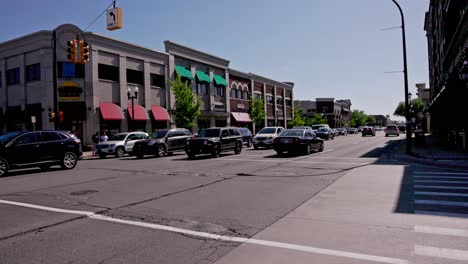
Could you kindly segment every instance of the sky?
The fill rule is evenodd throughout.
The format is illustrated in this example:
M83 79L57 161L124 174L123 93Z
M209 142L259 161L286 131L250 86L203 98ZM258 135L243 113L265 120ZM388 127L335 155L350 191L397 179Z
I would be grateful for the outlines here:
M74 24L83 29L164 52L163 40L170 40L229 60L231 68L245 72L252 72L275 80L295 82L294 100L314 100L318 97L332 97L336 99L352 99L352 109L362 110L369 114L391 115L399 102L404 100L404 84L402 71L403 67L401 29L382 30L402 25L397 7L389 0L175 0L116 0L116 6L123 8L123 28L115 31L106 30L105 14L92 25L87 27L113 1L107 0L2 0L0 22L3 26L0 35L1 42L40 30L51 30L61 24L68 23ZM429 5L429 0L398 0L405 15L406 36L408 60L409 91L416 97L415 83L428 82L427 40L424 28L424 17Z

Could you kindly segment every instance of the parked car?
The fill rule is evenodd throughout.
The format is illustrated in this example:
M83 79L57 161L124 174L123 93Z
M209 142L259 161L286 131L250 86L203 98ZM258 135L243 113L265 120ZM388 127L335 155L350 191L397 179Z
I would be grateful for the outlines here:
M387 126L385 130L385 136L387 137L391 135L398 136L399 136L400 133L398 127L393 125L391 126Z
M332 131L335 137L339 135L339 134L336 128L331 128Z
M247 128L239 128L240 131L242 135L243 143L245 145L248 147L251 147L253 143L253 135L251 131Z
M348 131L344 128L337 128L338 135L342 135L345 136L348 134Z
M312 128L313 127L307 126L298 126L291 128L294 129L303 129L307 130L311 132L314 132Z
M196 138L189 139L186 143L185 150L187 156L191 159L195 158L198 154L210 154L214 158L218 158L221 152L229 151L233 150L235 154L240 154L242 149L243 142L241 133L239 129L234 127L224 127L222 128L216 127L214 128L207 128L201 130Z
M148 138L148 134L144 132L127 132L123 133L119 133L113 136L107 141L96 144L96 151L97 155L101 158L105 158L109 155L113 155L118 158L122 157L126 152L133 156L133 147L136 141Z
M134 155L138 158L142 158L146 155L154 155L157 157L161 157L166 155L171 154L176 151L182 151L185 149L186 141L194 136L192 134L189 130L185 129L173 128L175 129L165 129L154 132L148 139L139 140L134 143L133 150Z
M284 127L265 127L260 130L255 136L253 140L254 149L258 149L260 147L273 147L273 142L274 138L275 138L284 131Z
M358 134L359 132L357 128L349 128L348 131L349 134Z
M81 141L76 137L67 133L56 131L18 131L8 133L0 136L0 177L5 175L11 170L23 168L38 167L45 170L54 165L60 165L62 169L73 169L82 155Z
M311 154L312 151L320 151L320 152L324 150L324 143L322 139L318 137L312 132L306 129L287 129L279 136L275 138L274 143L274 148L278 156L281 156L285 152L291 153L294 152L298 153L301 152L307 155Z
M362 126L362 129L361 133L363 137L367 136L368 135L375 136L376 134L373 128L369 126L364 126L363 128Z
M320 127L316 133L316 136L322 139L326 139L327 140L331 139L333 140L335 136L335 135L331 128L327 127Z
M317 125L312 125L312 127L311 127L314 133L316 133L320 128L325 127L329 127L329 125L327 124L315 124Z

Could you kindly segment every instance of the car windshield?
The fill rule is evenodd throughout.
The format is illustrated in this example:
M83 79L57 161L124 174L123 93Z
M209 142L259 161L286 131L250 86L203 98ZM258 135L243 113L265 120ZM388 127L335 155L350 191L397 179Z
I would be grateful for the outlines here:
M219 137L220 135L220 130L218 129L204 129L199 132L198 137Z
M151 136L151 138L157 139L160 138L164 138L168 132L170 130L161 130L154 132Z
M318 129L318 132L327 132L328 130L328 128L321 127L323 128Z
M6 143L10 140L22 132L16 131L18 132L10 132L0 136L0 144L4 144Z
M312 128L313 130L317 130L321 128L322 127L324 126L322 125L313 125Z
M304 130L300 130L298 129L296 130L286 130L280 135L283 137L302 137L304 132L302 131Z
M262 134L272 134L276 132L276 128L264 128L262 129L257 133Z
M125 139L127 135L128 134L117 134L113 136L110 139L110 141L120 141L125 140Z

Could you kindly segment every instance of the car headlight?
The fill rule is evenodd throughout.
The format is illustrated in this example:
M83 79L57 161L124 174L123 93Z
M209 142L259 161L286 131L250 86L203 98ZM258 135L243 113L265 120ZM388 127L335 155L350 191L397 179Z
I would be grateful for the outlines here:
M155 141L151 141L147 144L149 145L153 145L157 142Z

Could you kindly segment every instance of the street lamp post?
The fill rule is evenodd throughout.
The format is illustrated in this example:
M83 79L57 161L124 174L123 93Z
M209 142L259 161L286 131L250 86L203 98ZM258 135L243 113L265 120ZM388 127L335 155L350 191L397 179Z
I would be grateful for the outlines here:
M127 91L127 94L128 100L131 100L132 109L131 120L132 126L131 124L132 130L134 129L133 125L134 121L134 100L138 98L138 87L135 87L134 91L134 95L131 95L132 90L131 90L130 86Z
M401 7L396 0L392 0L393 3L397 6L401 16L401 25L402 33L403 51L404 76L405 94L405 106L406 128L406 152L407 154L411 154L411 134L410 114L408 92L408 75L407 64L406 43L405 30L404 15Z

